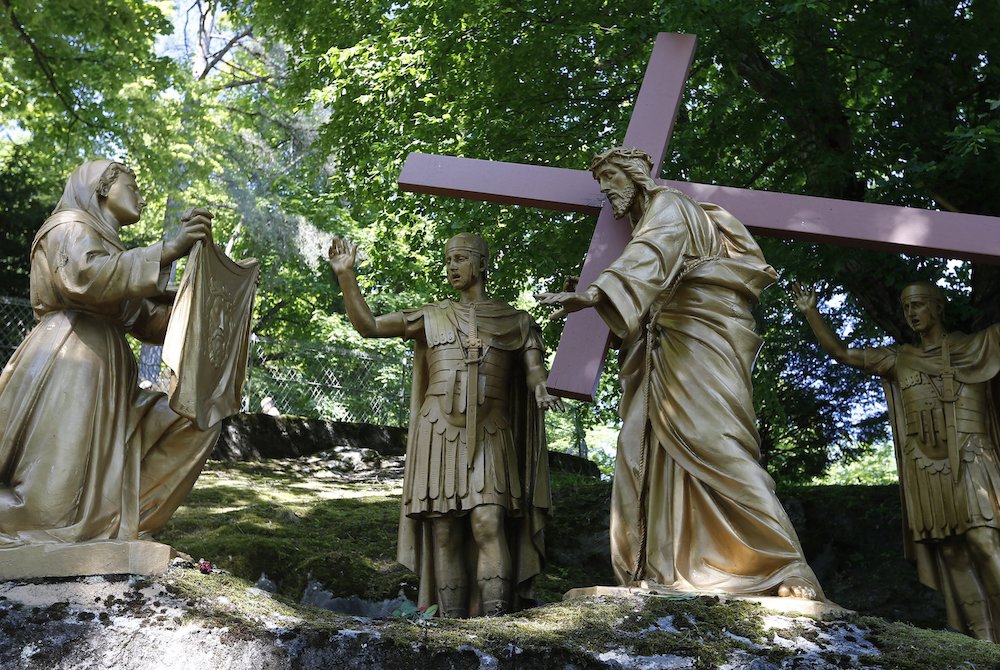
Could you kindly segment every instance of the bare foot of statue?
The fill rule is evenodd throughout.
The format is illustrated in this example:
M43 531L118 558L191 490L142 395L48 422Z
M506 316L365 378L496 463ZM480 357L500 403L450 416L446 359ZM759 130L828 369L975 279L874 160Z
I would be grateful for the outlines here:
M781 597L794 597L812 600L816 597L816 590L804 580L797 577L792 577L785 580L779 588L777 593Z

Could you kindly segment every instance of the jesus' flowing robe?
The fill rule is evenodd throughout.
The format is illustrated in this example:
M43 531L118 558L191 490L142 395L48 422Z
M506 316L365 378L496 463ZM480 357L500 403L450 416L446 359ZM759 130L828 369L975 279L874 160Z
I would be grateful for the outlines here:
M664 188L651 192L645 213L620 257L593 282L602 295L596 308L620 341L621 425L613 489L611 535L613 568L620 585L645 580L682 590L717 591L747 594L773 594L786 580L796 577L822 597L820 586L804 558L795 532L775 493L774 481L759 463L759 441L752 400L751 367L761 344L750 308L776 276L745 227L725 211L713 205L699 205L676 191Z

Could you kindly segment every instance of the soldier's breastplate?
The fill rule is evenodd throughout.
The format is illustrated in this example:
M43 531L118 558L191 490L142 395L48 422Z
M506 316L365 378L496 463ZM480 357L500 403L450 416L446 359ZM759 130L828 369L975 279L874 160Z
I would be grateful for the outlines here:
M966 384L954 383L956 394L954 403L942 401L942 378L913 370L908 370L899 375L899 379L905 413L906 431L908 439L916 439L923 454L929 458L938 459L948 459L948 412L954 412L950 420L954 425L955 438L961 446L967 435L986 432L986 399L985 386L981 384Z
M426 402L438 401L444 415L451 424L465 427L469 395L469 366L466 360L466 352L458 341L429 347L426 356L429 377ZM479 424L495 416L503 417L506 413L507 397L513 352L490 348L478 365L478 386L475 394L479 407Z

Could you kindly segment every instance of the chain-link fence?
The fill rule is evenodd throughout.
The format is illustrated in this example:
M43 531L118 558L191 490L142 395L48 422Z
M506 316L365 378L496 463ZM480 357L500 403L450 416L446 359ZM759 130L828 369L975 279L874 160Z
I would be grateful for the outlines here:
M405 426L408 419L411 362L408 356L374 351L252 337L245 392L249 405L248 411L257 411L272 403L280 413L317 417L329 420L370 423L380 425Z
M405 427L407 421L411 364L406 355L387 354L374 350L362 350L283 340L272 340L252 336L246 383L243 390L245 411L258 412L273 406L279 413L331 420ZM5 364L35 322L28 300L0 297L0 365Z
M0 297L0 366L5 365L28 332L35 323L29 300L20 298Z
M243 410L252 413L267 411L270 406L275 413L337 421L404 427L408 420L412 358L411 354L387 353L374 349L356 349L297 341L264 339L252 335L248 360L247 379L243 389ZM6 363L35 322L29 300L0 297L0 367ZM550 430L550 446L564 441L565 448L586 457L582 417L591 410L578 403L567 402L569 421L560 429ZM158 365L161 372L158 385L167 389L169 370L160 364L158 348L152 348L149 367L154 375Z

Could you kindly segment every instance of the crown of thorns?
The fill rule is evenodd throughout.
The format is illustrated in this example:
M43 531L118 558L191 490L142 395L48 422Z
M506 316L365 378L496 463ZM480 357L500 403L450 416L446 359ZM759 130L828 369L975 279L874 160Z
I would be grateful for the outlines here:
M618 160L630 162L641 161L647 173L651 172L653 164L651 156L646 152L634 147L615 147L594 156L591 163L590 169L593 173L604 163Z

